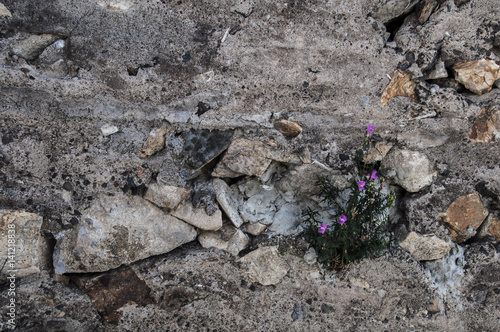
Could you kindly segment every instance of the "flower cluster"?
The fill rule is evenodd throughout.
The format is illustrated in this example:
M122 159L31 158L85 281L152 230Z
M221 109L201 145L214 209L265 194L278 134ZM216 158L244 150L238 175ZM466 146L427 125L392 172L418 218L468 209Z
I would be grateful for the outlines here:
M317 183L321 189L319 196L328 207L327 209L336 211L338 219L328 225L318 220L319 216L318 212L310 208L304 213L306 220L309 224L306 235L311 244L317 252L319 261L328 268L340 269L350 262L372 255L386 246L387 242L388 209L394 204L395 196L394 192L388 195L383 192L383 180L378 173L376 164L367 164L364 154L369 148L369 134L373 133L374 125L368 125L362 147L357 151L355 159L357 174L352 177L350 187L340 189L331 183L327 177L319 177Z

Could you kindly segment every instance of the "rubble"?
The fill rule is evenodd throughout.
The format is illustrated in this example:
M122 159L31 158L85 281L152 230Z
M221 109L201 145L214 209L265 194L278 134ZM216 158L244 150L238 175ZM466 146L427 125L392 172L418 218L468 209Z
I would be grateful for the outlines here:
M492 60L483 59L475 61L471 61L454 65L453 69L456 80L464 85L466 89L478 95L481 95L490 91L493 85L500 77L500 67Z

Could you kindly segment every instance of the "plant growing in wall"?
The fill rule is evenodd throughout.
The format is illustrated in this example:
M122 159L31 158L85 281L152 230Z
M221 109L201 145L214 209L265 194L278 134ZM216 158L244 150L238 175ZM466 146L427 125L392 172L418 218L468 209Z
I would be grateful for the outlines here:
M305 211L304 217L307 224L306 235L310 243L318 255L318 261L327 268L336 269L341 269L350 262L357 261L365 257L369 257L389 245L387 234L387 226L389 221L388 210L394 205L395 197L394 190L389 194L383 193L384 179L379 175L376 165L370 165L363 161L365 154L369 149L369 136L373 131L374 126L368 125L361 148L356 151L355 161L356 173L351 179L349 188L339 189L326 177L318 177L317 184L321 189L319 194L321 201L336 212L336 218L330 221L328 225L319 221L319 212L310 208Z

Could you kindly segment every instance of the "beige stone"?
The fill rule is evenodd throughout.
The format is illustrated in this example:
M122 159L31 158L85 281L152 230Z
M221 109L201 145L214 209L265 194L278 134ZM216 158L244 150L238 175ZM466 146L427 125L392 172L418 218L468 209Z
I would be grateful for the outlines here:
M381 161L387 154L390 151L393 146L393 144L388 142L377 142L374 147L372 147L364 157L363 161L367 163L375 163L373 162Z
M3 16L12 17L12 15L10 11L1 3L0 4L0 17Z
M190 190L180 187L165 185L158 183L154 183L149 186L147 191L144 197L147 200L160 207L168 209L175 209L186 202L190 194Z
M248 245L249 241L250 241L247 235L240 230L231 225L224 225L220 230L216 231L204 231L198 236L198 240L203 248L215 248L226 251L235 256Z
M242 226L242 230L247 233L252 235L256 236L262 233L267 227L266 225L259 223L247 223Z
M471 61L455 65L453 69L455 76L455 80L463 84L470 91L476 94L481 95L490 91L495 81L500 78L500 67L493 60L482 59L477 61Z
M452 249L449 243L445 241L440 239L434 235L430 236L424 236L415 232L410 232L404 241L402 241L399 245L410 253L416 260L423 261L434 260L442 258L445 255Z
M500 219L498 218L493 218L491 221L489 228L489 233L495 237L496 241L500 241Z
M461 243L467 240L476 234L476 231L486 218L488 215L488 211L484 207L478 193L476 192L465 196L458 197L448 208L445 215L441 215L441 222L447 227L454 242Z
M469 139L474 142L479 142L486 143L491 142L500 137L500 110L493 107L489 107L483 109L480 114L475 120L469 132Z
M140 153L140 157L143 158L151 156L155 154L164 148L165 144L165 136L171 129L167 126L163 126L163 127L152 130L149 135L147 139L146 144L143 149L141 149Z
M274 123L274 127L287 138L292 138L298 136L302 131L302 127L298 124L295 122L290 121L286 120L281 120Z
M189 202L184 204L179 208L170 214L175 217L184 221L200 229L204 230L208 230L215 231L221 228L223 224L221 211L218 208L213 215L208 215L204 208L194 208L192 204Z
M435 0L424 0L417 4L415 10L417 15L418 23L423 24L427 21L437 5L437 1Z
M402 96L407 97L414 101L419 101L415 90L416 84L410 81L410 75L406 74L401 71L397 71L394 76L391 80L388 85L383 91L381 97L381 104L385 106L391 98L398 96Z
M279 254L277 248L273 246L262 247L249 253L240 260L244 271L249 279L254 282L257 282L265 286L278 284L288 272L289 268L288 264L285 261Z
M14 270L16 277L21 277L40 272L40 228L44 219L39 215L23 211L13 210L0 210L0 267L5 264L1 272L7 274L9 270Z

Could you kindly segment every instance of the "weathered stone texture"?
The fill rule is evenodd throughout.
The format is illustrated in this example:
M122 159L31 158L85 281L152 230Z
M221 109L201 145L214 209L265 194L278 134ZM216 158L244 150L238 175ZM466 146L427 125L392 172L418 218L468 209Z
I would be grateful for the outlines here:
M247 275L250 279L263 285L274 285L280 282L288 272L289 268L288 264L281 258L276 247L262 247L251 252L242 258L240 261L244 266Z
M451 245L447 242L442 240L435 236L424 236L420 234L414 232L410 232L406 238L399 245L403 248L409 251L412 256L417 260L422 261L434 260L442 258L445 255L451 250Z

